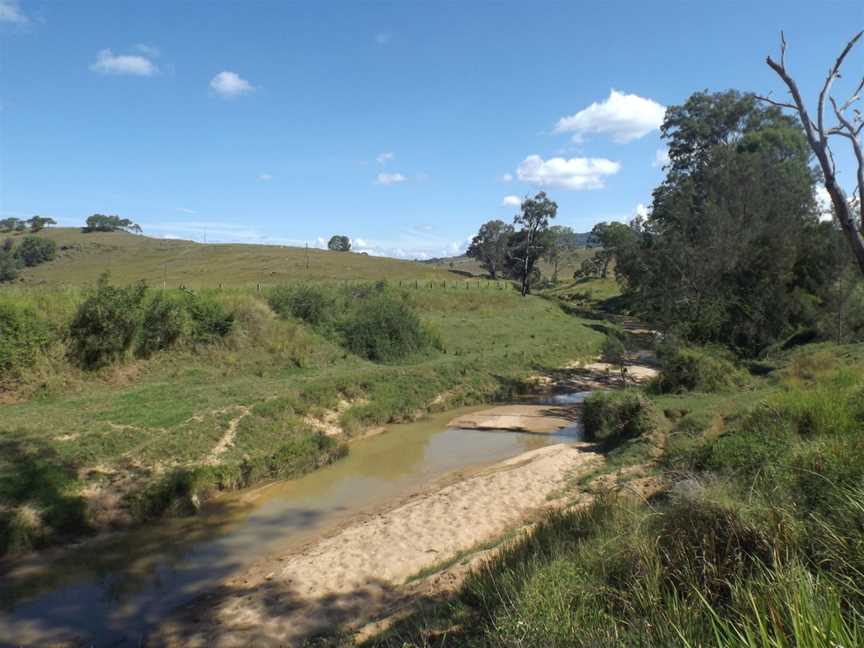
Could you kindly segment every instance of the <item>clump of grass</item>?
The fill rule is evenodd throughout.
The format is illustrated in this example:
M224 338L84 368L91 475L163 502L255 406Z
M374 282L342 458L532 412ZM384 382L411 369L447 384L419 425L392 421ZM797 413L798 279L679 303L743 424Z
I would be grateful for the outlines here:
M634 390L626 390L618 392L597 392L584 400L582 418L586 441L600 442L610 446L632 439L644 436L657 429L661 415L657 411L653 404L638 392Z
M50 339L50 330L47 322L42 319L32 307L5 300L0 302L0 382L20 378L23 372L37 363Z
M739 388L747 384L748 380L747 374L729 359L709 350L683 346L664 350L660 355L662 366L660 372L653 382L652 389L658 393L675 393L687 391L713 392Z

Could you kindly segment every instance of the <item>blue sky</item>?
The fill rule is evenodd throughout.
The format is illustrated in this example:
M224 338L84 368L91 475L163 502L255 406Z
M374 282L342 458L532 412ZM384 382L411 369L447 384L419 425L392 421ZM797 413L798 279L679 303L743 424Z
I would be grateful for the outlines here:
M313 245L335 233L350 235L358 249L410 258L458 253L481 223L492 218L511 219L517 208L505 203L542 189L560 204L558 222L586 232L598 220L630 219L661 179L662 144L657 126L665 106L681 102L699 89L783 90L763 59L777 51L779 29L784 29L790 45L786 61L811 99L831 62L855 30L864 28L864 3L859 0L712 2L439 2L85 1L0 0L0 213L13 216L51 215L63 224L78 225L91 213L116 213L140 223L149 235L209 240ZM848 62L849 77L864 70L863 46ZM846 152L837 156L847 185L851 185L852 158Z

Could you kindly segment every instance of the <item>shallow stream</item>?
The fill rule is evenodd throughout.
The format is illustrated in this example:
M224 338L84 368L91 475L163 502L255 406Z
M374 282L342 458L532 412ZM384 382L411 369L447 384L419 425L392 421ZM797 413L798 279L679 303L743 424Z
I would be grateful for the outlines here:
M295 480L279 482L221 497L191 518L170 519L145 527L84 543L80 546L20 563L4 573L0 567L0 645L40 645L69 642L73 645L112 646L140 645L154 628L173 611L256 559L278 550L283 553L307 544L354 518L396 502L435 483L542 446L576 440L581 432L578 424L550 435L448 428L447 423L455 417L481 408L467 408L429 416L421 422L388 426L383 433L352 442L347 458ZM581 402L586 393L553 395L546 403L571 404Z

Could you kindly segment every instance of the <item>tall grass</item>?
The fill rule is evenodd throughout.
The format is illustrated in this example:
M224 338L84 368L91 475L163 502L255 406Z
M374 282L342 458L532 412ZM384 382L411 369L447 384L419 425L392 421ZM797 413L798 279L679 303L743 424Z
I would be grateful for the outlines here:
M760 648L847 648L864 645L864 452L862 392L864 373L838 368L836 357L832 363L799 361L782 373L784 381L753 408L727 411L725 425L679 425L670 438L667 457L662 461L673 489L648 503L606 495L583 509L553 513L533 530L512 543L467 578L456 599L430 613L407 619L367 644L379 646L425 645L462 646L666 646ZM599 429L622 430L643 411L638 395L594 398Z

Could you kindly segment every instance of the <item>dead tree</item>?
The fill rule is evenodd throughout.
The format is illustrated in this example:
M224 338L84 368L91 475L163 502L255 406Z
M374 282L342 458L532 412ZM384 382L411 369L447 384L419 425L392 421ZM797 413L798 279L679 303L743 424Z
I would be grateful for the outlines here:
M802 124L809 144L819 163L824 176L825 187L830 197L835 213L861 272L864 273L864 153L862 149L861 136L864 120L860 111L853 106L861 99L864 88L864 77L846 102L838 104L830 93L834 80L841 77L840 71L845 59L864 34L862 30L849 41L830 69L818 97L816 120L811 119L795 81L787 71L785 63L786 40L781 31L781 54L779 64L769 56L766 61L786 85L792 98L792 103L777 101L768 96L757 98L772 105L796 111ZM857 200L850 201L836 180L836 167L828 141L833 135L849 139L857 161ZM830 103L836 120L835 124L827 127L825 121L826 103ZM853 117L846 115L851 108Z

